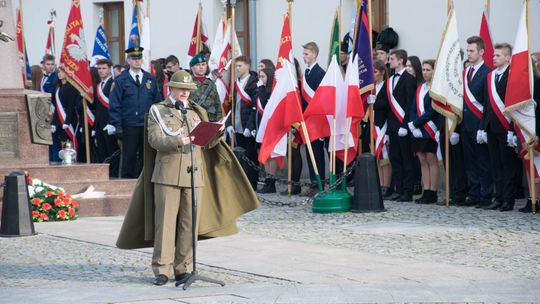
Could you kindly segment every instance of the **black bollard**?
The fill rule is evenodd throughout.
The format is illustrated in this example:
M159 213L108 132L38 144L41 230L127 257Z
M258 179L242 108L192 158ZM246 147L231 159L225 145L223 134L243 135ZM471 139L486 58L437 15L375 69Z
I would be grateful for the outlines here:
M357 164L355 169L354 184L354 193L351 211L356 213L379 212L386 211L384 207L376 162L375 157L369 153L364 153L358 157Z
M25 175L19 172L12 172L5 177L4 188L2 211L0 230L0 236L4 237L27 236L36 235L32 219L32 209L29 199L28 187L26 182Z

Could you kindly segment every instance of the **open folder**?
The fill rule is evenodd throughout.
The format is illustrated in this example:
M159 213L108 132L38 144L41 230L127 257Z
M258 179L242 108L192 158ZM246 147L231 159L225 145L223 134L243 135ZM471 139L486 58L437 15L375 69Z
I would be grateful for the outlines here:
M218 136L220 136L220 128L222 128L225 122L228 118L231 112L229 112L224 118L217 122L209 122L203 121L199 122L195 128L191 131L190 135L194 137L193 144L199 146L203 147L207 146L210 142Z

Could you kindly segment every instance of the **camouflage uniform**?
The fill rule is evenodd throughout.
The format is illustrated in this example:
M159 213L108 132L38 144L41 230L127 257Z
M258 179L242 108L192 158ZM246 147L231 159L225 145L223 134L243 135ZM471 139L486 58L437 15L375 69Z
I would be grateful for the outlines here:
M198 103L200 98L206 90L208 85L212 85L212 88L208 94L206 100L199 105L204 108L207 112L210 121L214 122L220 120L223 116L223 112L222 107L217 89L214 83L210 79L206 78L202 84L199 80L195 80L196 86L197 84L197 89L191 92L190 98L193 102Z

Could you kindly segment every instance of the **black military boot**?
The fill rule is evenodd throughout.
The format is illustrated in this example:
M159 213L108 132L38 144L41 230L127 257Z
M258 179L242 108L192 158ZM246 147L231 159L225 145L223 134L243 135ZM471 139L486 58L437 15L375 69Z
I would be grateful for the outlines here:
M263 188L256 192L263 194L274 193L276 192L275 182L275 179L271 178L266 178L265 181Z

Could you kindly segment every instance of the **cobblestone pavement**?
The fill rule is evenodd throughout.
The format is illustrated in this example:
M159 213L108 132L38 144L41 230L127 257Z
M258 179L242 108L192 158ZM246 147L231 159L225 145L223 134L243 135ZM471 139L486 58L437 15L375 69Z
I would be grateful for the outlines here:
M272 194L261 195L261 208L255 212L250 213L240 219L241 229L250 234L358 250L369 253L428 261L480 267L528 278L540 278L540 214L522 213L516 211L525 204L524 200L518 201L513 212L502 212L495 210L483 210L472 207L449 207L384 201L386 212L374 213L345 213L319 214L311 212L311 204L304 198L297 196L289 197ZM295 207L275 206L274 202L290 203ZM445 197L440 192L438 198Z

